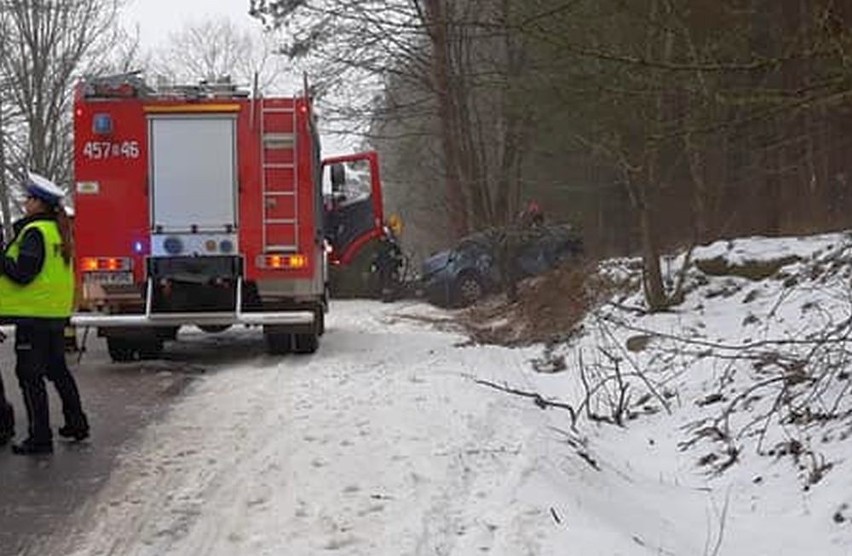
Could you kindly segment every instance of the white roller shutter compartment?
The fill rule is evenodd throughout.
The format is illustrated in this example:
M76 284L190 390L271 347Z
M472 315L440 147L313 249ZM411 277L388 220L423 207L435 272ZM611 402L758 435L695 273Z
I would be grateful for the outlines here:
M220 231L237 226L235 131L235 119L231 117L208 117L153 117L149 122L151 166L152 225L163 233L194 231Z

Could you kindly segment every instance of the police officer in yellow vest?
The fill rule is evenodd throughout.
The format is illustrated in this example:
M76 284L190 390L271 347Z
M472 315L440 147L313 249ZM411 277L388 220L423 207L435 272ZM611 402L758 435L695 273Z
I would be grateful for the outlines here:
M44 177L30 172L26 186L25 216L14 224L14 237L7 246L0 262L0 319L15 324L16 372L24 399L29 425L27 438L13 447L13 453L25 455L51 453L53 449L45 377L53 382L62 400L65 423L59 430L60 436L77 440L85 439L89 433L88 422L82 409L77 384L67 367L65 359L63 329L72 312L74 281L71 255L72 249L70 225L61 202L64 195L61 189Z

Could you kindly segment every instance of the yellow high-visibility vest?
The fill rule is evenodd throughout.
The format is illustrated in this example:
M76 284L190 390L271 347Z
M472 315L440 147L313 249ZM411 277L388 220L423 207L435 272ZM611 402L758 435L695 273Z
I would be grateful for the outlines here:
M5 256L15 260L19 257L21 240L27 231L34 228L41 232L44 242L45 254L42 269L31 283L24 285L18 284L4 275L0 276L0 316L9 317L66 318L72 315L74 292L74 274L71 264L66 264L61 253L62 240L57 223L51 220L37 220L26 225L6 249Z

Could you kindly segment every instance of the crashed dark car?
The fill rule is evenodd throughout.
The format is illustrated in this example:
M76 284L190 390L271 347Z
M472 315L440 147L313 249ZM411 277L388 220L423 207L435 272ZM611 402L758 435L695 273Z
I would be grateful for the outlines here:
M498 263L500 230L493 229L466 236L453 248L437 252L422 262L420 278L420 289L426 299L439 306L466 307L488 295L499 291L503 288L503 277ZM534 234L520 245L517 256L517 267L520 271L521 279L541 274L559 265L564 261L580 256L583 251L582 240L574 228L566 224L543 225L540 233Z

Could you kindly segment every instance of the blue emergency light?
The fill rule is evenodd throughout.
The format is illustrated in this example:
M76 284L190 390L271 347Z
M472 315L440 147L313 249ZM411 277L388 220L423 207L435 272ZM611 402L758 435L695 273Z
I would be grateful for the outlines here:
M95 114L93 118L93 133L100 135L110 135L113 131L113 122L110 114L101 113L99 114Z

